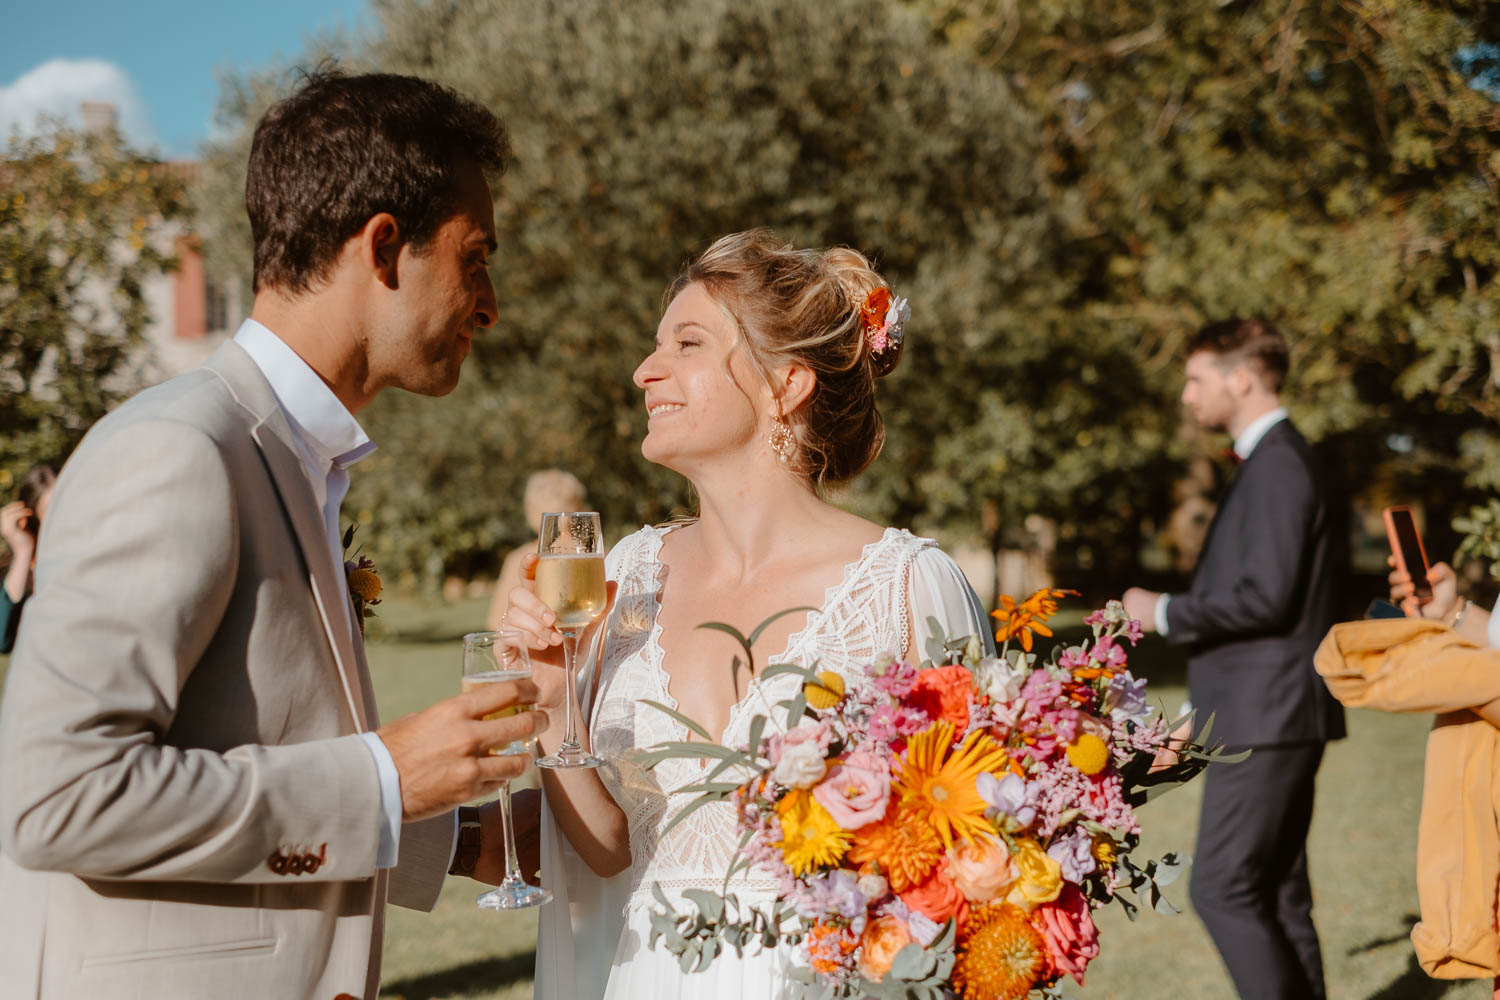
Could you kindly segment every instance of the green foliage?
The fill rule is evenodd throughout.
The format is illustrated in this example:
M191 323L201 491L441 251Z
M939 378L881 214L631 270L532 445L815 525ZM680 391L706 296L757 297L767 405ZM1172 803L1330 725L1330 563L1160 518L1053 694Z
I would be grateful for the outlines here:
M478 569L498 548L529 536L517 499L530 470L560 464L581 476L613 534L692 506L683 482L638 457L645 417L630 379L659 319L661 290L686 257L723 233L765 224L804 244L846 243L873 254L914 308L906 357L880 390L889 432L885 455L840 501L873 518L999 545L1026 541L1025 516L1039 512L1060 522L1059 576L1108 587L1133 574L1142 534L1165 521L1182 462L1211 443L1184 426L1176 404L1183 339L1203 321L1252 312L1277 320L1293 339L1292 415L1342 469L1351 489L1440 505L1500 481L1499 238L1500 111L1458 68L1458 52L1500 36L1493 8L1477 2L1250 3L1095 0L743 0L667 6L634 0L489 5L473 0L378 0L376 38L331 45L350 69L378 68L433 76L495 108L512 127L519 164L496 188L501 251L492 270L502 308L499 326L481 338L455 397L440 402L383 396L367 419L383 451L360 468L350 496L379 561L415 581ZM248 259L239 197L250 125L290 79L274 72L228 85L203 203L221 262Z
M174 265L164 228L183 214L182 180L173 170L132 151L115 132L84 135L52 122L32 138L12 137L0 165L0 478L6 486L34 463L64 457L95 421L138 386L139 347L150 319L143 289L148 278Z
M1486 566L1492 579L1500 580L1500 499L1491 498L1486 505L1472 507L1467 516L1456 518L1453 523L1453 528L1462 538L1456 557L1459 566L1470 561L1477 561Z

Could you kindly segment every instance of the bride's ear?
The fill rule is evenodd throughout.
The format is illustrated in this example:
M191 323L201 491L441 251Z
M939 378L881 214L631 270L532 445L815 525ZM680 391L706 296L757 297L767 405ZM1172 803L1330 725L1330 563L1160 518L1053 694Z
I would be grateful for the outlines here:
M816 374L808 367L794 363L778 370L773 385L781 413L789 414L795 411L810 398L817 384Z

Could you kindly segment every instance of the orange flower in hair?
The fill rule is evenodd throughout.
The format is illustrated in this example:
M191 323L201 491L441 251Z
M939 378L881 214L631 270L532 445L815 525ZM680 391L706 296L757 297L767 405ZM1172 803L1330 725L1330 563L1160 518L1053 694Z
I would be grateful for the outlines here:
M879 330L885 323L886 317L891 305L892 297L888 288L878 287L868 294L861 309L862 325L866 331Z

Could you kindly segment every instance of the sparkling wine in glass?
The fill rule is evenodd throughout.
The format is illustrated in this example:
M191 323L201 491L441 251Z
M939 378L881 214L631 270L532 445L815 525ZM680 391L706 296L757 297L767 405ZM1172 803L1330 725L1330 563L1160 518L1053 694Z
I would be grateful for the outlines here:
M557 615L556 628L562 633L566 689L564 740L556 753L540 758L537 764L551 768L598 767L604 760L584 750L578 736L578 722L574 708L577 700L576 654L578 634L603 612L607 603L602 536L599 515L594 512L560 512L543 514L539 532L539 556L535 576L535 594Z
M473 632L464 636L461 687L467 692L488 684L530 677L532 671L525 636L516 630ZM500 885L478 897L477 905L483 909L510 910L540 906L552 900L551 891L527 884L521 874L517 857L512 816L510 782L502 783L499 796L506 863L505 875ZM526 741L514 741L506 746L492 748L490 753L500 755L522 755L531 753ZM534 710L531 704L518 704L484 716L487 721Z

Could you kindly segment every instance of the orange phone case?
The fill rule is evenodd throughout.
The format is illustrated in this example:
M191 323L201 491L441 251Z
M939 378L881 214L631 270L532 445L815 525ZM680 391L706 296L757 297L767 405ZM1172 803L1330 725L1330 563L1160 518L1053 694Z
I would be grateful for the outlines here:
M1392 506L1384 509L1382 513L1390 546L1398 568L1410 576L1415 587L1415 596L1424 601L1431 598L1431 588L1426 576L1430 567L1420 533L1416 529L1415 517L1409 506ZM1405 547L1396 525L1394 513L1403 512L1412 524L1412 541L1421 560L1419 571L1415 571L1407 563Z

